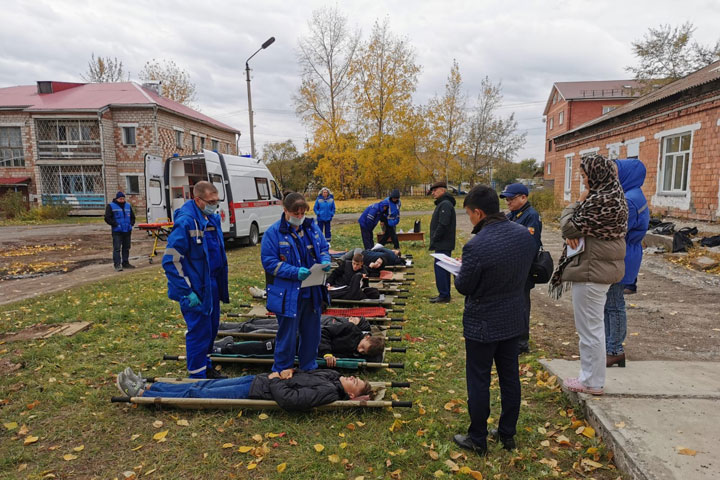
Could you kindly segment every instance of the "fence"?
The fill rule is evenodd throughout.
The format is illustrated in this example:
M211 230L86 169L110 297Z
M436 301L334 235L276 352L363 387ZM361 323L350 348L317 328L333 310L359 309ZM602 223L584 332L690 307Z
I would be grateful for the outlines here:
M77 208L86 209L96 209L105 207L104 184L102 174L102 167L93 165L88 166L82 165L53 165L49 166L43 165L40 169L40 181L43 205L51 205L61 203L67 203Z
M99 158L101 154L101 146L100 131L98 122L93 120L51 119L36 120L36 133L39 158Z

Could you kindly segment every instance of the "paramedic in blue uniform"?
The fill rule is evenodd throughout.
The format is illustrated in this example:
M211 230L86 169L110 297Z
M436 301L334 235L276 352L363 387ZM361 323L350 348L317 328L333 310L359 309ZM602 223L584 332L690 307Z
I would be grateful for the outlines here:
M131 245L131 235L133 226L135 222L135 216L131 205L127 202L124 193L118 190L115 199L106 206L104 218L105 222L112 227L113 249L113 257L114 267L116 271L121 271L125 268L136 268L129 263L129 252Z
M187 370L190 378L223 378L213 368L209 358L219 326L220 302L229 303L227 258L225 252L220 216L217 214L219 198L217 188L210 182L202 181L195 184L193 190L194 199L185 203L181 208L175 211L173 229L167 240L167 245L162 262L168 281L168 297L179 302L182 314L187 325L186 342Z
M301 284L310 274L310 268L317 263L324 265L323 269L328 272L331 268L328 242L312 218L306 218L305 214L310 208L302 194L293 192L286 195L283 200L284 211L279 220L269 227L263 236L261 248L261 261L266 274L267 310L275 314L279 324L272 370L279 373L285 378L291 374L297 352L300 370L309 371L318 368L316 360L321 336L321 314L324 303L330 303L325 284L301 288Z
M542 224L539 213L532 207L528 200L529 191L525 185L519 183L515 183L506 186L499 198L505 199L510 211L506 216L509 220L519 224L525 226L534 239L538 250L542 247L541 235L542 231ZM528 278L525 287L524 295L526 307L526 313L523 333L520 338L519 343L519 353L525 353L529 352L529 341L530 319L531 301L530 292L535 285L532 279Z
M384 233L378 241L379 244L385 245L390 240L392 241L395 249L399 249L400 248L396 230L397 225L399 224L400 218L401 201L400 200L400 193L398 189L393 189L387 198L383 201L388 207L387 221L384 224Z
M373 237L373 231L379 222L387 223L389 208L389 203L384 200L370 205L362 213L358 220L364 249L368 250L372 249L375 244Z

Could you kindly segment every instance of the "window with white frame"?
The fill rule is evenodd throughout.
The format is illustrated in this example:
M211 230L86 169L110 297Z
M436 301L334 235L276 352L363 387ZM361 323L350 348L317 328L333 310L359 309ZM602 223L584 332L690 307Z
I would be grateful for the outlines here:
M614 145L609 145L608 148L608 158L612 160L618 159L620 155L620 147L619 143Z
M211 149L214 151L219 152L219 141L215 139L211 139Z
M123 145L130 146L136 146L136 127L132 126L122 126L122 139Z
M128 175L124 178L126 179L126 183L125 194L140 194L140 184L138 175Z
M688 183L688 176L692 139L692 132L679 133L680 134L663 137L662 141L661 180L661 191L668 193L681 193L687 191Z
M563 125L564 119L564 111L560 111L558 117L558 125Z
M177 148L182 149L183 147L183 133L185 133L181 130L175 130L175 134L176 146Z
M628 143L627 146L627 158L639 158L639 146L640 146L639 142L635 142L637 143Z
M205 137L200 137L200 149L203 150L205 149Z
M552 116L549 120L549 129L552 130L554 126L554 119Z
M572 171L572 156L566 156L565 159L566 164L565 165L564 191L569 193L571 189Z
M618 107L618 105L604 105L602 108L602 113L603 115L610 112Z
M0 167L20 167L25 166L25 162L23 150L21 127L0 127Z
M552 163L548 161L547 164L547 175L551 175L551 169Z

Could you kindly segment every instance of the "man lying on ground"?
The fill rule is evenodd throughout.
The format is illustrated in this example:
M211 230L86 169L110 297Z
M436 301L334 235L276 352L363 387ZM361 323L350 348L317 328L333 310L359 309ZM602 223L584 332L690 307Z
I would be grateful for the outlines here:
M324 358L328 367L335 367L337 358L363 358L368 361L380 361L385 347L385 339L380 336L372 336L369 331L369 322L363 320L364 324L368 329L364 331L360 326L360 317L353 317L347 322L322 323L321 331L321 339L318 354ZM275 340L235 342L231 335L215 342L214 353L244 355L261 355L274 353L275 345Z
M239 399L272 400L285 410L294 411L306 410L340 400L355 400L368 399L372 389L368 381L351 376L342 376L334 370L290 371L288 377L284 378L277 372L226 379L214 380L205 380L189 383L172 383L156 382L149 385L145 380L136 374L129 367L117 375L116 384L123 394L130 397L194 398L223 399Z
M221 322L219 330L224 331L230 330L242 333L272 333L277 331L279 327L277 319L273 317L268 318L264 317L256 317L243 322ZM371 332L371 324L363 317L348 317L328 315L321 315L321 325L326 326L337 323L353 323L364 332Z

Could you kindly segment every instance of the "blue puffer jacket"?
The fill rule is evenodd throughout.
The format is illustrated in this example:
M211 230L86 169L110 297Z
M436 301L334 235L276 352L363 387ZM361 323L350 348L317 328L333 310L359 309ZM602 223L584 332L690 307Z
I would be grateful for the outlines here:
M329 194L327 198L323 198L322 194L319 194L315 202L313 209L317 217L317 221L331 221L335 214L335 208L336 210L333 194L328 190ZM325 189L321 189L321 193L322 191Z
M518 336L522 333L525 315L524 290L530 267L537 251L537 244L526 227L507 220L502 213L488 217L472 231L477 234L467 242L463 249L461 270L455 279L455 287L458 292L466 296L463 317L463 329L465 338L484 343L498 342Z
M206 219L194 201L188 201L174 213L174 228L168 237L166 250L161 261L168 281L168 297L179 302L183 311L194 311L208 316L212 311L211 277L208 242L204 240L205 235L212 235L214 229L218 234L222 255L221 262L225 268L217 280L220 300L229 303L227 258L225 253L220 216L215 214ZM195 307L190 308L186 297L195 291L202 303Z
M124 233L131 232L134 224L134 218L131 205L126 202L124 205L121 205L114 200L109 204L116 224L112 229L113 232L120 232Z
M401 201L399 198L397 204L390 201L390 197L386 197L381 203L388 206L387 221L388 226L397 226L400 220L400 215Z
M383 199L383 201L372 204L365 209L359 218L358 223L360 224L361 228L372 231L380 221L386 222L389 208Z
M620 283L627 285L635 282L640 268L642 257L642 241L647 231L650 217L650 213L646 199L641 189L646 176L646 167L639 159L624 159L615 161L617 165L619 179L625 194L629 212L628 221L628 230L626 236L625 275Z
M267 310L278 315L293 317L297 316L298 298L301 282L298 278L298 272L301 265L301 258L296 246L295 240L291 236L291 228L283 213L280 220L274 223L263 235L261 249L261 261L266 274L267 298ZM328 243L312 218L307 218L300 228L311 240L317 264L331 260ZM325 286L309 287L314 290L312 294L315 310L321 311L323 301L329 304L329 297Z

